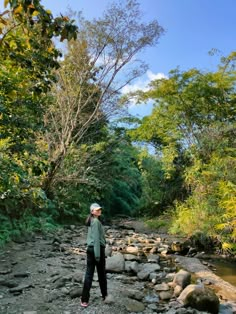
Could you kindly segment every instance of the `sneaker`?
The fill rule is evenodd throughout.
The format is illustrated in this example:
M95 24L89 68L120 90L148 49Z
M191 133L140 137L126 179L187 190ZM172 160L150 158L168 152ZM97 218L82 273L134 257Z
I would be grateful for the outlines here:
M88 306L88 302L83 302L81 301L80 305L85 308Z

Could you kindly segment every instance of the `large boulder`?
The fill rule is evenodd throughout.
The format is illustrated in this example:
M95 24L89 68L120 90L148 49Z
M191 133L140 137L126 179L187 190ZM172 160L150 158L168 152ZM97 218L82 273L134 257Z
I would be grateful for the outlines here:
M186 287L182 292L178 298L178 301L184 305L184 306L188 306L198 310L201 311L205 311L214 314L218 314L219 310L219 303L220 305L219 299L213 290L207 288L202 285L197 285L191 284Z
M106 262L106 270L107 272L116 273L122 273L125 269L125 261L123 255L120 253L116 253L116 254L110 257L107 257Z

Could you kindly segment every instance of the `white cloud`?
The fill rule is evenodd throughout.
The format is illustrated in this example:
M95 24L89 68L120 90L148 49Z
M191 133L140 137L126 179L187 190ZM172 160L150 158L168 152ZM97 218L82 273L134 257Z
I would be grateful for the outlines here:
M144 76L136 81L134 84L127 85L124 87L123 88L121 92L124 94L135 92L135 91L140 90L144 92L148 90L149 89L148 86L152 80L158 80L164 78L169 78L163 73L156 73L156 74L149 70L148 70ZM141 105L142 106L146 106L141 104L137 105L135 97L133 97L129 99L129 105L130 109L138 106L140 110Z
M141 79L137 80L134 84L126 85L122 90L122 94L126 94L130 92L134 92L138 90L144 91L144 92L148 90L148 86L151 81L160 79L165 78L169 78L163 73L158 73L156 74L149 70L148 70L145 75L143 79Z
M151 71L149 69L146 73L147 76L150 81L157 80L165 78L167 79L168 77L163 73L159 73L155 74Z

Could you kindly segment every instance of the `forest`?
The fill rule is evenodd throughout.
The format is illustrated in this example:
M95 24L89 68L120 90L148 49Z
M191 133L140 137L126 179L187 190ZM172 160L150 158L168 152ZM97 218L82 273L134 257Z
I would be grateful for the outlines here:
M71 12L64 16L55 16L37 0L4 0L5 11L0 12L0 230L0 244L3 245L15 235L25 232L36 232L56 228L60 224L84 222L90 203L97 202L103 206L106 219L119 215L141 218L156 226L167 225L169 233L202 237L212 237L220 243L222 252L236 254L236 96L235 92L236 72L235 68L236 50L227 56L221 57L216 71L208 72L193 68L183 72L179 67L170 71L168 77L152 81L147 90L123 95L121 89L147 71L147 64L137 56L145 49L156 45L165 31L157 20L143 23L139 3L135 0L130 0L123 4L113 1L102 16L91 21L85 19L82 15ZM140 103L153 102L152 114L139 119L128 113L130 99Z

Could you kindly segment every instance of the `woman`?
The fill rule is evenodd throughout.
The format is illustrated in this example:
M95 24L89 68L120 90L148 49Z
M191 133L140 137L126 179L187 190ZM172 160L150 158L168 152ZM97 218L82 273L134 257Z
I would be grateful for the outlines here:
M103 227L100 221L101 211L102 209L100 205L96 203L92 203L90 207L90 214L85 222L88 227L87 242L87 266L83 288L81 300L81 306L87 308L90 296L90 291L92 284L95 267L96 266L101 293L104 301L107 296L107 282L105 266L105 246L106 244L105 239L105 235Z

